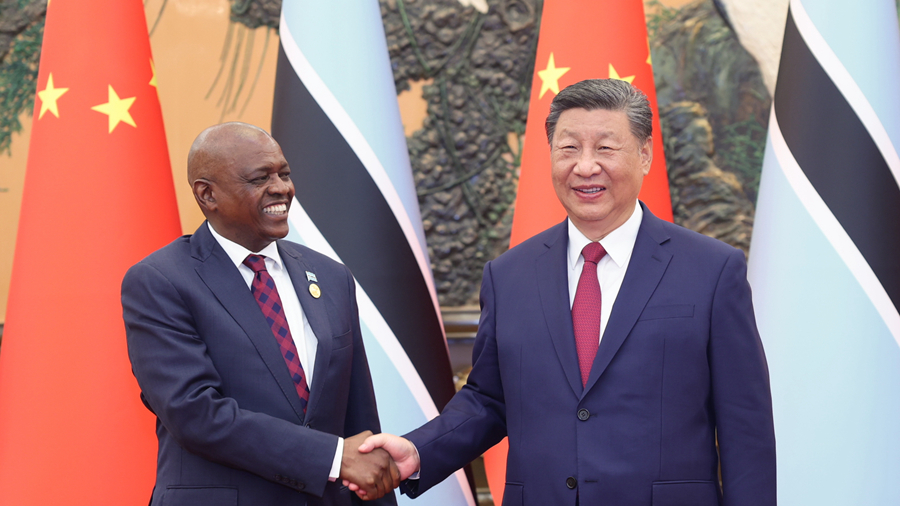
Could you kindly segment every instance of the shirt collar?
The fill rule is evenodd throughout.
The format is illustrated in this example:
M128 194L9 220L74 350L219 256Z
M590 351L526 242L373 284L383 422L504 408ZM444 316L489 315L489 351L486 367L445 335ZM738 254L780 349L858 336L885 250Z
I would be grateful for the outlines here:
M627 221L604 237L600 242L610 258L618 267L622 267L629 260L635 244L643 215L642 207L638 201L632 215ZM568 249L569 265L574 269L585 246L591 241L568 219Z
M278 250L276 242L272 242L258 252L253 252L219 234L209 222L206 222L213 236L226 253L238 269L249 254L257 254L262 255L274 261L276 267L280 269L283 265Z

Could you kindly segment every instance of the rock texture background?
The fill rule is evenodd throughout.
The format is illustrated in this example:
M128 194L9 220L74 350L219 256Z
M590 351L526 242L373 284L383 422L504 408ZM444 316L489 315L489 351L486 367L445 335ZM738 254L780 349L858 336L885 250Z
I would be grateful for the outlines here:
M690 4L677 11L661 8L657 12L655 22L650 22L651 50L675 222L748 251L771 100L757 63L741 45L729 24L724 8L704 0Z
M18 118L22 112L30 112L33 106L47 0L0 0L0 155L9 148L11 135L22 128Z

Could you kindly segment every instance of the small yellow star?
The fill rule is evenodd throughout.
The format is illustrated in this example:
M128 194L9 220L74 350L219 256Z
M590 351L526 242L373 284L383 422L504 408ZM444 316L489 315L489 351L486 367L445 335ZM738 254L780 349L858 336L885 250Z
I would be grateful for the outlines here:
M57 101L62 95L68 91L68 88L55 88L54 86L52 73L50 73L45 90L37 92L37 94L41 101L41 108L39 114L39 118L40 120L48 109L52 114L58 118L59 116Z
M609 64L609 78L614 79L621 80L632 84L635 77L635 75L624 77L620 77L618 73L614 68L612 64Z
M152 59L151 58L150 62L152 73L152 77L149 83L149 85L156 87L157 87L157 81L155 69L155 65Z
M559 78L570 70L570 67L557 68L555 65L554 56L551 51L546 69L537 72L542 81L541 91L540 89L539 99L543 97L547 90L552 90L556 95L560 91L558 82Z
M120 99L110 84L108 90L108 102L93 107L90 109L109 115L109 133L113 133L112 132L119 122L124 122L136 128L135 122L129 112L129 109L137 97Z

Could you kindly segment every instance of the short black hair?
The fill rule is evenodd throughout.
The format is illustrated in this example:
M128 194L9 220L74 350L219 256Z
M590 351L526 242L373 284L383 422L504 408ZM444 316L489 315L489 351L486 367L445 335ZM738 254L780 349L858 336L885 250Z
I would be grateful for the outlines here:
M550 112L545 122L545 126L548 142L552 142L557 122L561 113L569 109L580 108L588 110L594 110L601 109L613 111L624 111L628 118L632 134L643 144L652 133L653 113L646 95L640 90L629 83L616 79L589 79L570 85L559 92L553 100L550 107Z

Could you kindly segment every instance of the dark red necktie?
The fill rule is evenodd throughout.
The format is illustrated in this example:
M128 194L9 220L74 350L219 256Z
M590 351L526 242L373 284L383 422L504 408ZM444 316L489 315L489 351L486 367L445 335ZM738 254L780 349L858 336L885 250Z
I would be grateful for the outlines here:
M266 268L264 255L248 255L243 264L249 267L255 274L251 287L251 292L256 299L268 323L279 346L300 398L302 408L305 414L309 398L309 389L305 373L301 364L275 283Z
M584 259L583 271L579 279L572 308L572 317L582 383L586 385L594 359L598 349L600 337L601 307L601 291L597 274L597 263L607 253L599 242L592 242L585 246L582 252Z

